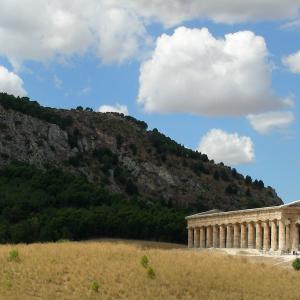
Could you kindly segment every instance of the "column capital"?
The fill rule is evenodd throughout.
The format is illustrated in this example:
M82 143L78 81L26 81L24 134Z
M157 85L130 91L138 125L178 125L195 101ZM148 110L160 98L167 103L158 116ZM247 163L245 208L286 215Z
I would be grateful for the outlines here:
M291 220L289 219L285 219L284 222L285 225L290 225L291 224Z

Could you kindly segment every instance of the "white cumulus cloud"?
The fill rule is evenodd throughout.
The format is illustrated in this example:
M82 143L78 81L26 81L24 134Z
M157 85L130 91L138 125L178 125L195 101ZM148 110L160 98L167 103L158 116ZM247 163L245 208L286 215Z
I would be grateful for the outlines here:
M211 35L207 28L197 29L191 29L184 27L178 27L172 35L164 34L157 39L156 46L151 58L143 63L140 70L138 102L148 112L173 113L171 112L191 113L209 116L221 116L244 115L279 109L286 106L286 102L277 97L271 87L271 67L267 60L268 53L264 38L249 31L245 31L228 34L223 38L216 38Z
M79 0L66 0L62 1L56 0L25 0L21 1L15 0L1 0L0 19L0 55L7 57L16 68L25 60L32 60L43 61L58 58L66 58L75 55L80 55L90 51L96 53L106 63L116 62L120 63L137 55L139 49L147 38L144 25L140 18L134 11L130 11L110 0L93 0L89 1ZM23 12L18 15L17 11Z
M216 22L227 23L233 23L251 21L281 19L296 17L300 2L299 0L215 0L206 1L192 0L166 0L162 1L158 0L122 0L123 3L138 10L143 16L162 22L167 26L178 24L183 21L195 18L209 18ZM113 0L116 2L121 0Z
M249 21L297 18L300 0L213 0L208 1L190 0L94 0L85 1L81 0L0 0L0 55L7 57L16 68L25 60L43 61L58 58L62 59L91 52L98 54L101 60L106 63L120 63L132 58L140 57L151 40L147 31L148 26L155 22L171 27L193 19L210 19L216 22L233 23Z
M127 106L125 105L124 105L117 104L113 106L111 105L103 105L99 107L98 111L103 113L108 112L114 112L121 113L125 115L127 115L129 114Z
M300 73L300 49L299 51L290 55L283 57L282 61L283 63L291 72L296 73Z
M0 92L5 92L9 94L12 94L16 96L24 96L27 94L23 86L23 81L18 75L13 72L10 72L9 70L2 66L0 66Z
M245 136L241 136L236 133L228 133L222 130L218 129L211 129L207 134L203 136L198 147L198 151L207 154L210 159L213 159L217 162L222 162L229 165L247 164L253 162L255 158L254 150L254 146L252 141L250 137Z
M266 134L273 130L279 130L285 128L287 128L294 120L294 115L292 112L286 111L280 111L276 112L269 112L261 114L255 115L250 115L246 117L249 121L254 130L255 130L261 134Z

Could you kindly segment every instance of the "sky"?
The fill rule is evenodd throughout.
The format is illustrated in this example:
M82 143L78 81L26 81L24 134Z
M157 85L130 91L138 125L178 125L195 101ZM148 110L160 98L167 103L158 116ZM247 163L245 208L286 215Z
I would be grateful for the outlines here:
M266 186L273 186L285 203L300 199L299 175L300 171L300 108L300 0L212 0L208 1L184 0L63 0L0 0L0 91L20 96L27 96L45 106L63 108L90 107L99 112L116 111L131 115L148 123L150 129L155 128L189 148L208 154L209 158L236 168L242 174L263 180Z

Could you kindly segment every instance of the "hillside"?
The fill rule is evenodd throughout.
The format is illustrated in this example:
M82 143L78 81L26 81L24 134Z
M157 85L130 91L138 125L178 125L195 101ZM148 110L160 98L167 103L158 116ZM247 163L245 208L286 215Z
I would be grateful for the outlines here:
M222 164L216 164L205 155L185 148L169 138L160 133L157 129L147 130L147 124L132 117L114 113L100 113L78 107L77 109L63 110L42 107L38 103L27 98L17 98L4 94L0 94L0 167L15 161L20 161L44 169L55 167L65 172L86 177L88 181L104 188L111 192L130 196L138 196L150 202L158 202L169 207L182 208L192 211L200 211L216 208L224 210L231 210L283 204L281 200L271 187L264 187L263 181L253 180L248 176L246 178L235 170Z
M0 245L0 299L133 299L252 299L299 299L299 274L295 271L265 263L253 262L244 257L237 257L203 251L189 251L177 248L177 245L134 243L121 242L72 242L23 245L12 246L8 245ZM147 256L149 262L142 265L142 256ZM18 258L16 252L11 250L18 250Z

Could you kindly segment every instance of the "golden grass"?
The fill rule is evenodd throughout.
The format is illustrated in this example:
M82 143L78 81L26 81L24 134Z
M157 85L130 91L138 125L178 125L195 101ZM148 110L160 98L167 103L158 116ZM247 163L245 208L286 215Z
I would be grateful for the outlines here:
M295 271L260 263L254 263L244 258L206 252L189 251L184 249L158 249L152 248L151 244L123 243L116 243L112 241L101 242L32 244L33 245L0 246L0 299L133 299L252 299L300 299L300 273ZM147 275L147 270L141 265L140 260L143 255L147 255L156 274L156 279L150 279ZM7 257L10 249L19 249L20 262L9 261ZM99 287L99 292L92 289L92 283L97 283Z

